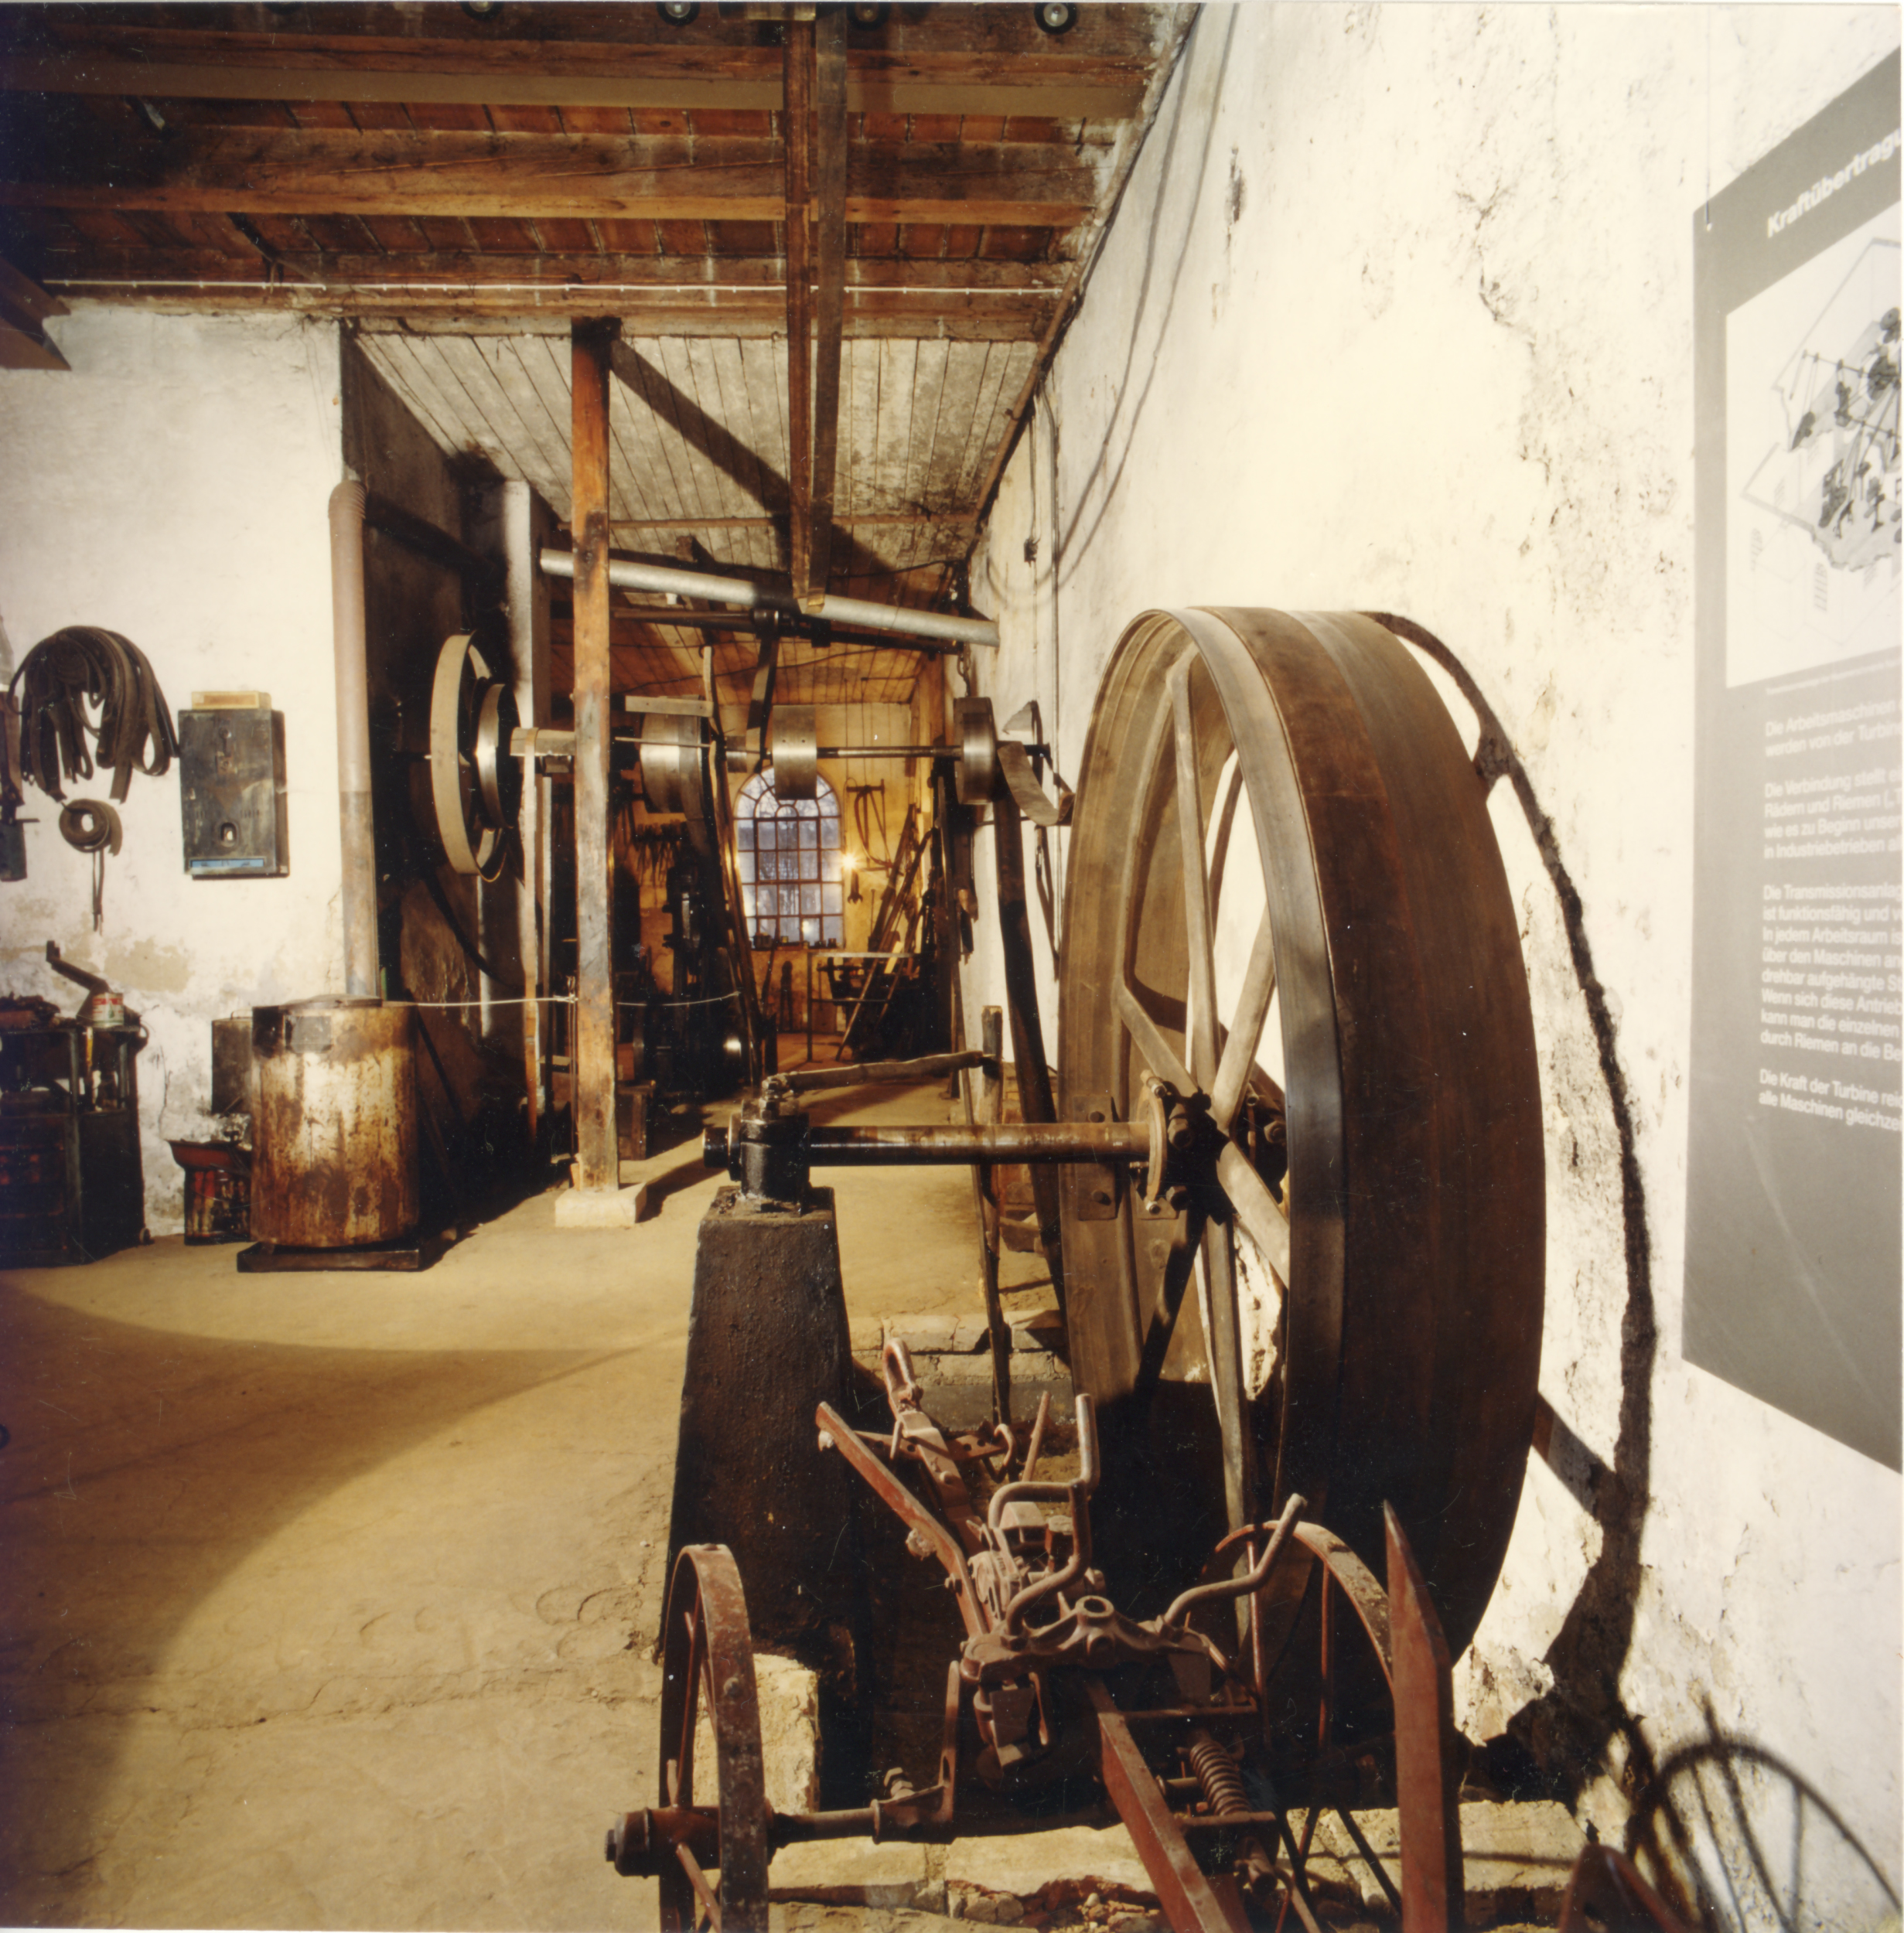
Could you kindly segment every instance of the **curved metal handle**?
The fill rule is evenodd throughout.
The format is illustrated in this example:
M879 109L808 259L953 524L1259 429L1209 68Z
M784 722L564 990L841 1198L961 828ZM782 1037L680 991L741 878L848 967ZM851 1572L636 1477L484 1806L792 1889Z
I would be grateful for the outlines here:
M888 1337L882 1350L882 1373L889 1400L896 1413L902 1407L916 1407L921 1392L907 1344L900 1338Z
M1189 1611L1199 1604L1252 1594L1263 1587L1281 1555L1289 1535L1307 1504L1302 1495L1292 1493L1273 1527L1263 1555L1244 1577L1220 1580L1188 1590L1172 1602L1155 1627L1160 1631L1181 1624Z
M1022 1481L1002 1486L993 1495L988 1512L988 1528L997 1543L1002 1544L1001 1516L1004 1506L1013 1501L1066 1501L1071 1509L1073 1549L1067 1564L1019 1590L1006 1605L1002 1631L1008 1638L1021 1631L1025 1615L1034 1605L1063 1590L1088 1568L1092 1553L1088 1500L1097 1485L1099 1474L1093 1399L1080 1393L1075 1401L1080 1440L1080 1469L1077 1478L1063 1485Z

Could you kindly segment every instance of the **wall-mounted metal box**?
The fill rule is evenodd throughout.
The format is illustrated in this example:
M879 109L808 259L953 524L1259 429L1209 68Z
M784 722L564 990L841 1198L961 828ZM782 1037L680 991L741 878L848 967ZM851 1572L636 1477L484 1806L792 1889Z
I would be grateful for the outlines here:
M193 707L177 714L185 868L194 878L283 877L288 871L284 721L264 693L193 693Z

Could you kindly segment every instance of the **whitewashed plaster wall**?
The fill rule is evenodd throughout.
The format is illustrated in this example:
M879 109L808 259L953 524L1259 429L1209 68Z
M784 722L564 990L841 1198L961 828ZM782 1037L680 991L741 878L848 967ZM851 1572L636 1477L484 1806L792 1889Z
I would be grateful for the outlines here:
M158 1234L183 1226L183 1178L165 1140L208 1134L211 1019L260 1004L341 990L342 953L327 498L342 473L336 328L291 319L188 318L84 304L48 326L71 371L0 373L0 668L9 677L33 643L65 625L86 622L121 632L146 652L173 711L189 707L194 690L263 688L285 718L291 872L282 880L193 881L184 874L178 766L159 779L135 773L123 807L125 850L106 861L103 931L92 930L90 861L63 844L55 802L30 793L27 881L0 888L0 987L49 997L70 1012L83 996L45 965L45 941L121 990L151 1031L140 1065L142 1136L148 1224ZM108 796L110 774L65 785L68 796Z
M1502 1587L1457 1675L1463 1724L1478 1740L1518 1727L1548 1758L1595 1754L1579 1808L1613 1839L1649 1766L1718 1730L1755 1742L1827 1797L1894 1880L1899 1868L1899 1485L1895 1476L1685 1363L1680 1354L1691 938L1693 559L1693 224L1696 208L1898 44L1892 9L1250 5L1204 9L1048 386L1048 410L1018 445L974 566L974 602L1000 617L1005 648L979 670L1001 718L1035 694L1074 774L1104 665L1122 627L1146 608L1195 602L1408 613L1452 646L1502 720L1551 821L1604 997L1596 1038L1552 884L1506 785L1492 799L1524 924L1541 1049L1551 1221L1543 1395L1582 1447L1550 1458L1592 1508L1534 1460ZM994 920L967 974L965 1012L1001 996ZM1625 1099L1610 1099L1603 1047Z

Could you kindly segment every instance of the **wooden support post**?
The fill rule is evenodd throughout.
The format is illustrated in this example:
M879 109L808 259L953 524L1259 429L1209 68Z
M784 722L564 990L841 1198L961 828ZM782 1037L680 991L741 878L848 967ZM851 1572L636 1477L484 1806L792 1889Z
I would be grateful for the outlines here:
M843 312L847 149L845 103L847 10L836 8L816 23L814 197L815 202L815 274L812 483L810 583L803 601L825 597L829 575L837 465Z
M616 1127L609 793L610 709L609 465L609 389L611 350L619 325L612 319L577 322L572 326L574 583L574 789L576 855L577 996L574 1031L573 1093L579 1187L589 1190L614 1190L620 1181Z
M814 132L813 106L816 57L815 25L811 19L787 22L784 49L787 282L790 503L789 565L794 598L804 600L811 588L812 407L812 262L810 226Z

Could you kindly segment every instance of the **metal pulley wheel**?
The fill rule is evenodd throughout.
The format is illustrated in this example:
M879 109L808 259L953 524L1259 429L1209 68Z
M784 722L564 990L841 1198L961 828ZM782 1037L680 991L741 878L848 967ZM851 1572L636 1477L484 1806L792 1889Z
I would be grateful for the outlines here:
M499 680L490 684L483 693L478 717L476 763L478 783L485 811L496 825L511 828L517 823L523 785L523 766L513 750L513 740L519 725L519 710L513 689Z
M493 880L501 871L519 810L522 780L520 766L510 747L520 719L514 691L493 674L470 636L460 633L447 639L439 652L433 680L429 718L428 765L436 834L448 864L457 872Z
M705 817L707 808L706 761L701 721L696 717L650 712L643 717L639 759L644 802L650 813L684 815L693 826Z
M1135 1192L1066 1191L1062 1224L1073 1373L1097 1402L1107 1453L1155 1472L1134 1539L1166 1562L1220 1511L1234 1523L1264 1516L1294 1490L1372 1567L1382 1563L1384 1502L1394 1504L1457 1652L1472 1634L1497 1577L1516 1512L1534 1418L1544 1293L1544 1172L1538 1068L1515 912L1476 770L1425 673L1390 632L1363 615L1197 610L1148 613L1126 630L1105 676L1083 759L1068 867L1058 1056L1067 1117L1141 1117L1155 1079L1180 1107L1193 1183L1146 1203ZM1186 1401L1223 1479L1200 1478L1182 1430Z
M754 979L726 779L725 752L718 735L699 715L649 712L643 716L639 755L644 804L650 813L679 813L685 818L688 844L702 864L711 895L717 895L720 909L722 990L732 992L738 1009L739 1053L746 1079L758 1080L768 1070L769 1039Z
M958 738L958 757L955 771L956 795L961 805L981 806L993 798L998 778L998 741L991 700L981 697L958 701L955 710L955 728Z
M768 759L772 768L772 786L778 799L810 800L817 797L817 713L814 705L781 703L774 706L769 724Z

